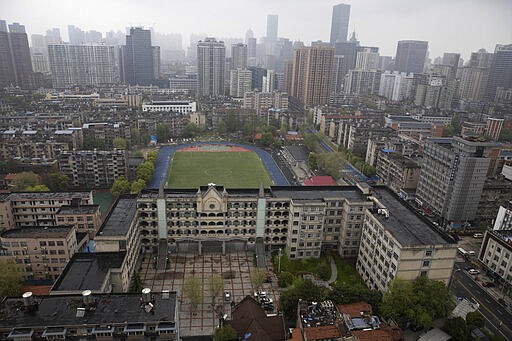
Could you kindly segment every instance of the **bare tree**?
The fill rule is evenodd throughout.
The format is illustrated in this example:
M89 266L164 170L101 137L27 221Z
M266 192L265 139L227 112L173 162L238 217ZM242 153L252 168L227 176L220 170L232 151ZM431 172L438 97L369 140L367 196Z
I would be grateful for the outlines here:
M220 296L223 290L224 286L224 281L221 275L213 273L209 278L208 281L208 291L212 298L212 308L213 306L214 308L216 299Z
M262 269L253 269L255 270L251 271L250 276L253 287L257 292L261 289L262 285L267 277L267 271Z

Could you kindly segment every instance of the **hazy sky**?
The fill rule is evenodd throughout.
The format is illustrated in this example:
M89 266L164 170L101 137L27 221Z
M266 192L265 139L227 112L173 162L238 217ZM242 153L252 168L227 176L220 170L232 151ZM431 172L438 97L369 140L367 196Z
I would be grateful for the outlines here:
M244 37L247 29L252 28L256 38L266 34L266 14L279 14L279 36L306 42L317 40L329 41L332 6L341 2L326 0L114 0L0 0L0 19L24 24L28 34L41 33L52 27L59 27L63 38L67 41L67 24L73 24L87 31L92 29L103 32L111 30L125 31L125 27L134 26L154 27L155 31L163 33L181 33L186 47L190 33L204 33L216 37ZM349 32L355 29L362 44L380 47L380 55L395 55L397 41L405 39L428 40L431 59L445 52L459 52L466 61L471 52L483 47L493 52L496 43L512 43L512 0L353 0L344 2L352 5Z

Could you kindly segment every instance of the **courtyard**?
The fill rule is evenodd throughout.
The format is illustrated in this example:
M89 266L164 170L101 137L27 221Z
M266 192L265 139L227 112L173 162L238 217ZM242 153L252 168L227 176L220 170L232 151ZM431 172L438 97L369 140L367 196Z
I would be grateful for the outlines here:
M180 332L181 336L206 335L211 335L219 322L219 314L226 314L229 320L231 313L232 303L239 303L246 295L253 295L255 291L249 274L256 269L254 262L254 252L237 252L224 255L220 254L206 254L202 255L192 254L169 254L167 270L155 270L155 254L146 254L143 260L140 275L143 285L156 292L164 290L179 291L179 304ZM215 312L211 305L212 300L207 288L207 283L211 274L220 274L224 280L224 291L229 292L231 296L230 300L225 299L224 294L215 301L222 307L222 312ZM198 306L194 311L188 298L182 294L183 283L187 278L196 276L202 283L203 301ZM277 280L274 276L272 283L263 283L262 290L267 292L268 296L274 300L276 310L279 296ZM268 255L266 262L268 267L271 263Z

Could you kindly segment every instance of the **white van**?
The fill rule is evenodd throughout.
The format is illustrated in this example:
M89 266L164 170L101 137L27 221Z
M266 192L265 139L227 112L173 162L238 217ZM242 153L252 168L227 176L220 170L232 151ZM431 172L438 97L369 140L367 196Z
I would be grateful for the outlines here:
M475 238L483 238L484 234L482 233L474 233L473 236Z

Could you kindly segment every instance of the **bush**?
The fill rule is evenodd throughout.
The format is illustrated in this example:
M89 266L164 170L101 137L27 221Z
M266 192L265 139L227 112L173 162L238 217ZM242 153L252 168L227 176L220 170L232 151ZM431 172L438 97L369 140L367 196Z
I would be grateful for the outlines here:
M328 280L330 276L330 268L327 264L323 263L321 263L318 267L316 272L321 279L324 280Z

